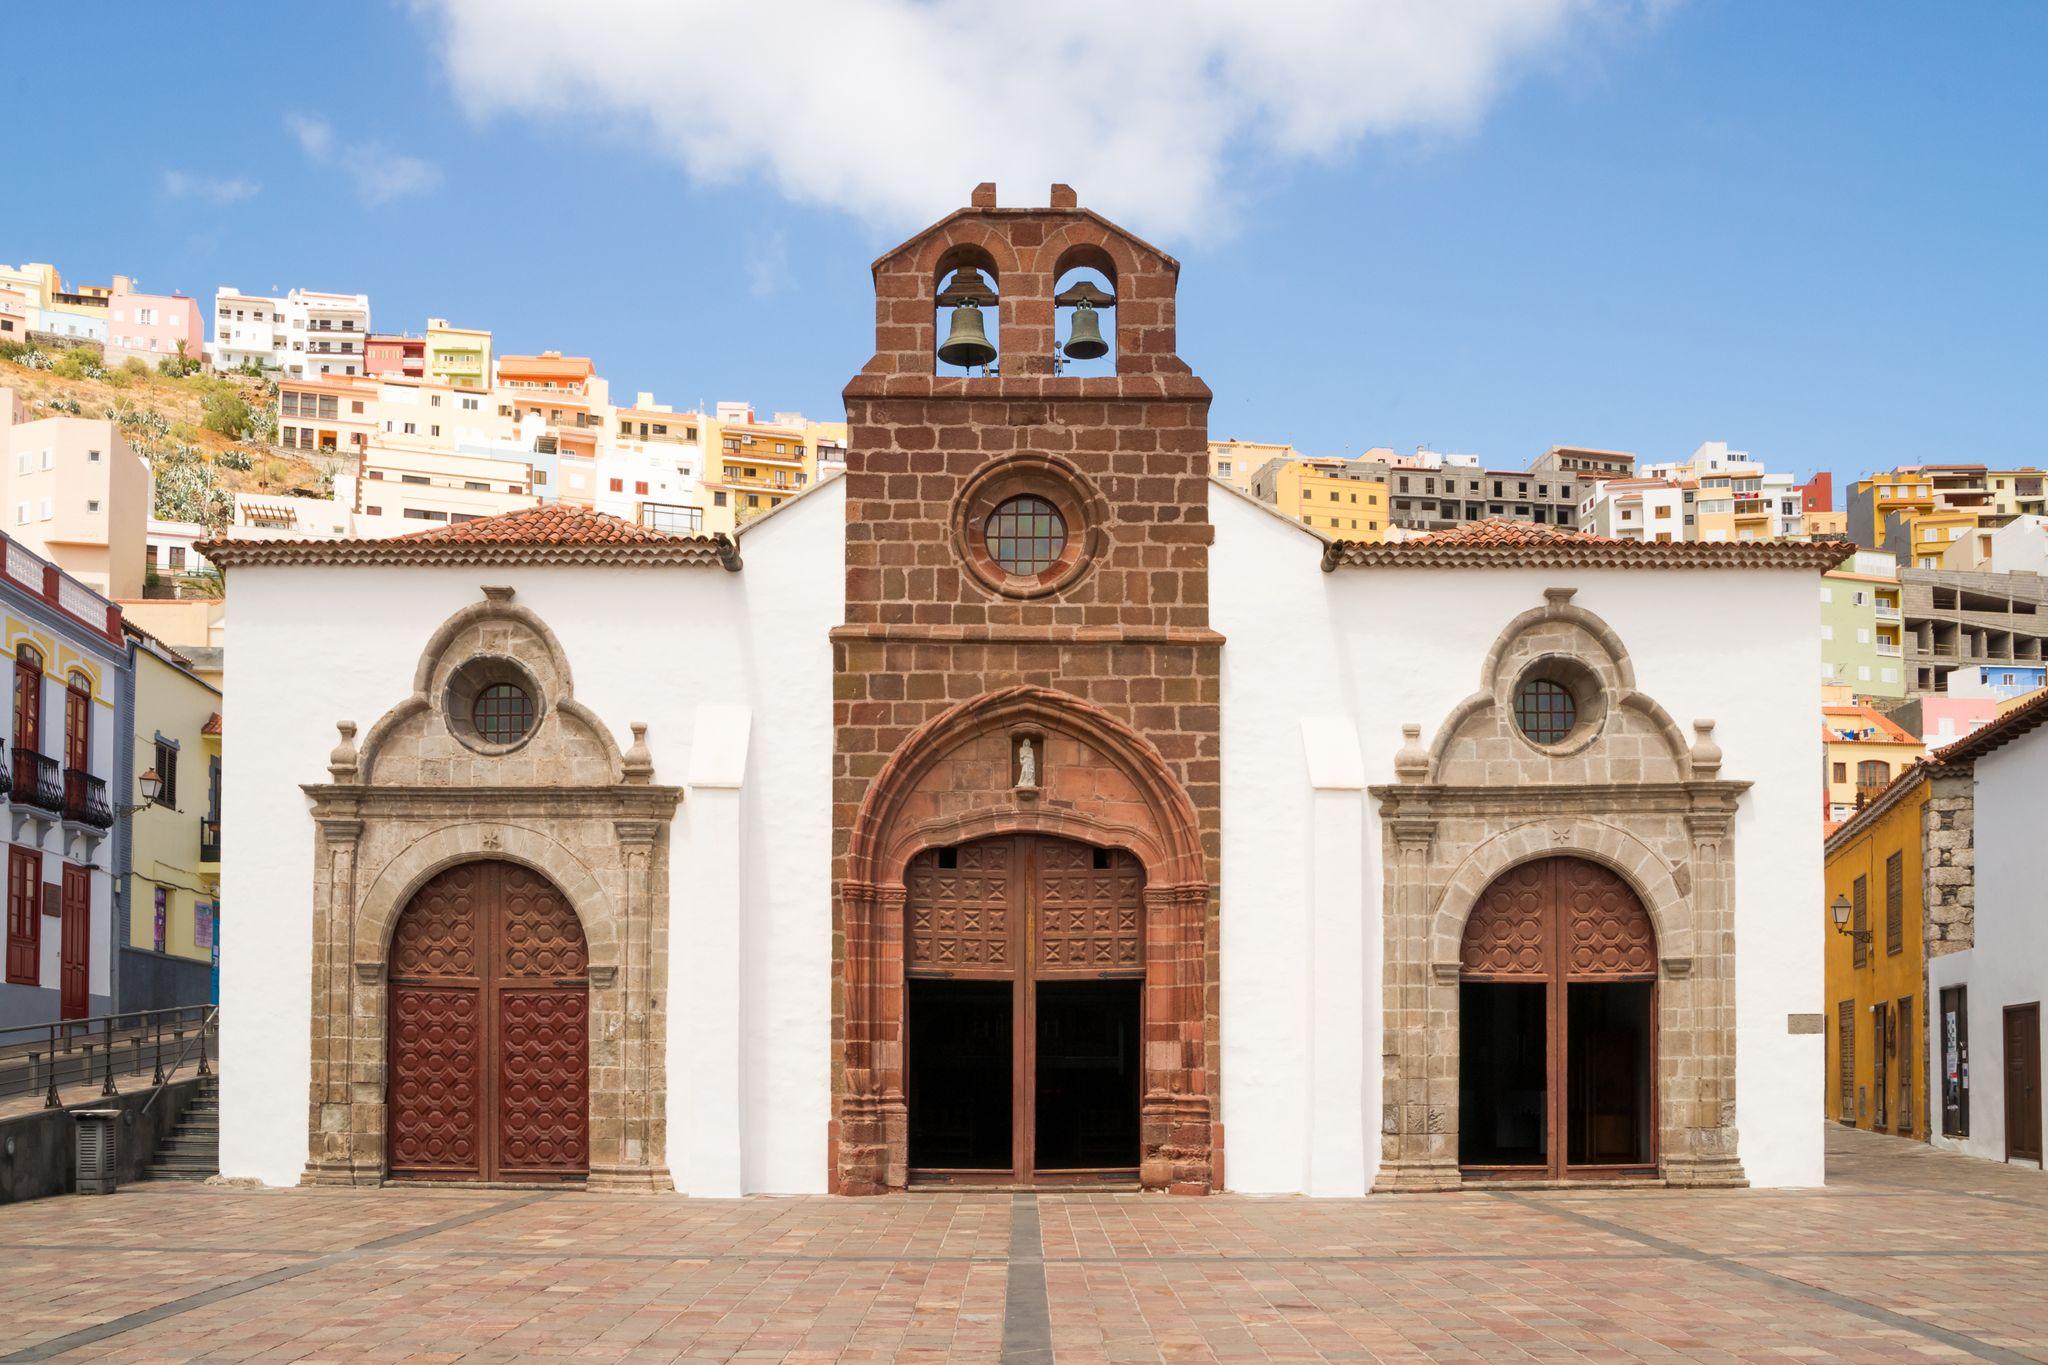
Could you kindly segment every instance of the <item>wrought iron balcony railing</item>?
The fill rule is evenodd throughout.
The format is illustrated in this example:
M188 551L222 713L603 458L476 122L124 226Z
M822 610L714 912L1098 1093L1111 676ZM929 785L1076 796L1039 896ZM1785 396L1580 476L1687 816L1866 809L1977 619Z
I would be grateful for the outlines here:
M12 799L18 804L27 804L52 812L62 812L64 805L64 791L56 761L28 749L15 748L12 765Z
M105 830L114 824L114 813L109 802L105 781L79 769L67 768L64 772L64 819Z
M200 861L218 863L220 859L220 822L218 818L201 816L200 821Z

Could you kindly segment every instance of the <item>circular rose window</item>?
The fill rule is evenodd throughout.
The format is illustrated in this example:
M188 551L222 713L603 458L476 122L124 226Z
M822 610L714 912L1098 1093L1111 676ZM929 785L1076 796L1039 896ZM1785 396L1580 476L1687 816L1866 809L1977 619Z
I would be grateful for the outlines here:
M1038 496L1019 496L1004 501L989 518L985 533L990 558L1007 573L1020 576L1037 576L1059 563L1067 542L1066 520L1052 503Z
M1539 745L1555 745L1565 740L1574 730L1577 720L1575 699L1565 686L1546 678L1535 678L1524 682L1518 690L1515 701L1515 719L1522 732Z
M479 736L489 744L512 744L525 737L533 726L533 703L527 692L516 684L501 682L486 687L477 697L472 710L472 721Z

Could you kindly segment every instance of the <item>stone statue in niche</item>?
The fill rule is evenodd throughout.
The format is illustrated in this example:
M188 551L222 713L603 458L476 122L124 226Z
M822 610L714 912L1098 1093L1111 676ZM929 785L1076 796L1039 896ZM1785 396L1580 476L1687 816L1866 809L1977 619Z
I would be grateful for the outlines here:
M1035 789L1038 784L1036 759L1032 739L1028 736L1021 738L1018 746L1017 787L1024 789Z

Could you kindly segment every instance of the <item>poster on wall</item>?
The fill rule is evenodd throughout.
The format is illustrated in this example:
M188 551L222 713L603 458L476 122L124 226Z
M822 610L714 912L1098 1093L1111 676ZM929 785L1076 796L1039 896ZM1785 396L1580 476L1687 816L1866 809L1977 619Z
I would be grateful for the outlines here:
M193 935L194 947L200 949L212 949L214 941L214 909L212 904L207 902L196 902L194 908L194 922Z
M158 886L154 894L154 930L153 945L156 952L161 953L166 950L167 922L167 889Z

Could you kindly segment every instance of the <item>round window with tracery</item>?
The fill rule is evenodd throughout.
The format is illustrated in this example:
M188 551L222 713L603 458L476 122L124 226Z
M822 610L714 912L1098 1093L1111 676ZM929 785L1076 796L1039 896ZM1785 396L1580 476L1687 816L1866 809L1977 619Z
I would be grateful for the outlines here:
M499 682L484 688L477 696L472 709L472 722L479 737L490 744L511 744L525 737L532 728L534 720L534 707L530 696L523 688L511 683Z
M991 559L1007 573L1027 577L1045 573L1059 563L1067 543L1067 529L1064 517L1049 501L1035 496L1019 496L1001 503L989 518L986 528L987 549Z

